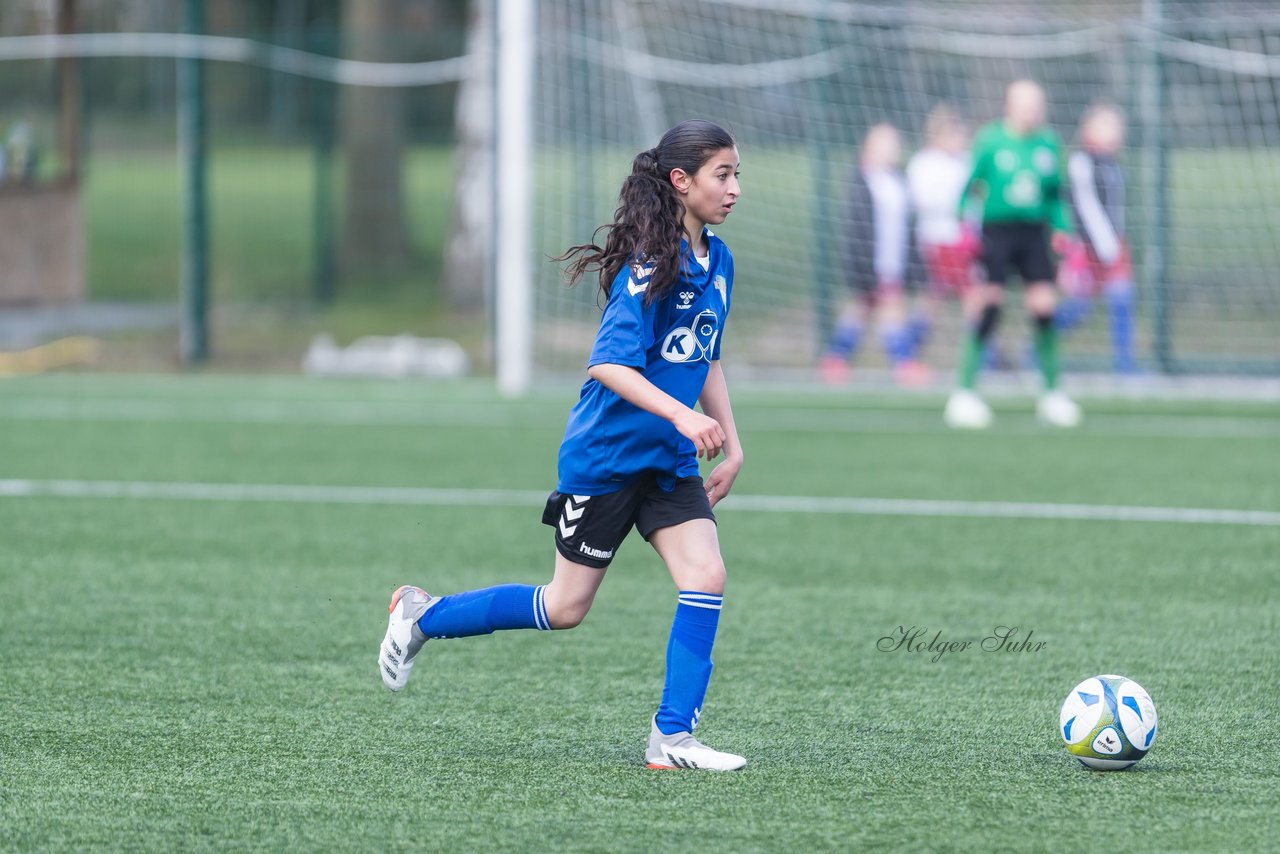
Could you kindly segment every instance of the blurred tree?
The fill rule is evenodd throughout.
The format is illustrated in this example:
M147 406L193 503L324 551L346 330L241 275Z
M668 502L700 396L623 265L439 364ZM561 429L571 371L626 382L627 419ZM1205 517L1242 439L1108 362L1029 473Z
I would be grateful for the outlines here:
M340 245L340 264L345 271L384 272L404 268L413 258L405 210L403 152L405 137L404 90L390 87L345 86L342 91L341 136L345 151L345 185L343 223ZM344 51L348 58L367 61L398 61L395 49L401 30L403 0L345 0L342 21Z
M456 113L457 145L454 158L453 221L445 258L444 285L450 304L458 308L476 308L483 304L490 275L491 240L494 232L494 189L492 182L494 149L493 52L494 0L472 0L467 24L466 53L471 59L471 73L458 87Z

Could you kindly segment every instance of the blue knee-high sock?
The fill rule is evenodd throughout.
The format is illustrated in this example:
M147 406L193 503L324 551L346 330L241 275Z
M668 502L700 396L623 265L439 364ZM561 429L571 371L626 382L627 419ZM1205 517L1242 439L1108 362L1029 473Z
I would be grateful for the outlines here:
M996 341L993 338L983 343L981 350L981 364L984 370L995 370L1001 368L1003 364L1003 355Z
M891 366L897 366L911 358L913 350L913 340L908 326L904 324L881 329L881 343Z
M1092 304L1086 297L1070 296L1063 299L1059 305L1055 314L1055 326L1061 332L1066 332L1079 326L1086 320L1091 312Z
M862 335L862 325L856 321L843 319L837 324L827 349L827 355L843 359L849 359L858 348Z
M713 667L711 657L723 596L694 591L680 591L666 655L666 673L661 703L656 716L656 724L662 733L692 732L697 723Z
M918 358L923 351L930 337L931 327L930 320L926 314L914 314L908 322L908 333L911 341L909 358Z
M1117 279L1107 284L1107 298L1110 315L1110 326L1113 349L1115 369L1122 373L1133 373L1136 368L1132 353L1133 313L1134 304L1132 283L1127 279Z
M445 596L426 612L418 622L419 629L429 638L454 638L488 634L496 630L535 628L542 630L550 630L544 602L544 586L507 584Z

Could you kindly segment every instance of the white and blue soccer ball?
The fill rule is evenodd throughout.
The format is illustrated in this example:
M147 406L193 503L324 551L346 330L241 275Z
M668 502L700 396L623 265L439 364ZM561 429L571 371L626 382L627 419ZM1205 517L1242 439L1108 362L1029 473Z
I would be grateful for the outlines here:
M1157 734L1157 713L1151 697L1139 684L1120 675L1100 675L1084 680L1071 691L1061 707L1059 729L1069 752L1087 767L1098 770L1121 770L1131 767L1152 748Z

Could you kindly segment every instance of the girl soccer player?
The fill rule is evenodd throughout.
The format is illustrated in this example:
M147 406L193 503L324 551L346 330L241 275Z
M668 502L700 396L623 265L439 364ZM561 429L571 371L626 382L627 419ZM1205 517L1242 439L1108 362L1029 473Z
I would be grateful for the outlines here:
M1036 407L1039 420L1055 427L1075 427L1082 421L1080 407L1058 388L1058 344L1054 318L1056 303L1054 262L1050 254L1050 229L1055 247L1065 248L1071 240L1071 227L1062 198L1062 156L1057 136L1046 126L1046 103L1043 89L1031 80L1018 80L1007 88L1004 120L988 124L975 138L972 172L960 202L963 206L971 188L984 187L982 257L987 279L980 291L980 313L967 338L962 356L959 386L949 399L943 416L946 423L953 428L980 429L990 426L994 414L975 391L982 350L997 326L1009 273L1016 272L1023 281L1025 307L1034 324L1035 346L1044 380L1044 391Z
M845 257L849 297L836 321L827 349L819 364L819 376L829 384L841 384L849 379L849 360L856 354L864 331L874 315L884 350L896 381L905 386L921 386L929 381L929 369L915 358L928 327L922 311L911 312L908 299L909 271L916 251L911 234L912 213L906 180L900 169L902 151L901 138L895 126L885 123L873 125L864 138L858 169L851 183L851 201Z
M1117 156L1124 143L1124 119L1118 109L1108 104L1097 104L1083 114L1080 131L1080 148L1069 157L1068 162L1072 208L1077 228L1083 240L1073 242L1064 261L1063 283L1067 296L1057 314L1057 325L1060 331L1067 332L1085 322L1098 291L1105 293L1110 315L1115 371L1131 375L1137 371L1132 350L1134 300L1132 267L1125 237L1125 180Z
M657 146L635 156L603 247L593 243L574 247L565 254L571 284L590 271L598 271L605 307L578 402L571 411L559 454L558 481L541 519L555 529L556 559L552 580L541 586L510 584L439 597L405 584L391 598L389 625L379 651L379 672L390 690L402 690L423 644L429 639L466 637L517 628L568 629L581 623L618 548L634 526L664 561L679 592L667 650L664 690L651 729L645 757L648 768L739 769L745 758L711 749L693 737L712 670L711 654L726 580L712 507L730 491L744 461L720 364L720 340L732 296L733 260L726 245L705 227L723 222L740 196L737 143L725 130L707 121L685 121L666 132ZM725 459L702 482L697 457L713 459L723 451Z
M957 212L965 186L971 173L968 130L960 115L948 104L940 103L929 112L924 128L925 146L912 157L907 166L906 173L911 203L916 214L917 240L926 265L934 298L956 297L971 301L974 293L974 266L979 246L972 225L961 220ZM965 316L975 316L979 312L966 305Z

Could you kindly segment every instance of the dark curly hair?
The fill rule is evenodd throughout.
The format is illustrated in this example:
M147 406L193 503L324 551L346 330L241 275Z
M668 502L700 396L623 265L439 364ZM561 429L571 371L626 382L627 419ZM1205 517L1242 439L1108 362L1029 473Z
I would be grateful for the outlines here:
M570 285L577 283L586 272L598 270L601 290L607 299L614 279L625 264L638 263L654 267L645 300L661 299L674 284L681 270L684 206L670 179L671 171L678 168L693 176L716 151L736 146L733 136L716 124L703 120L689 120L674 126L665 133L656 147L640 153L633 160L631 174L624 180L612 222L597 229L595 235L608 231L603 248L593 243L573 247L554 260L570 262L566 270Z

